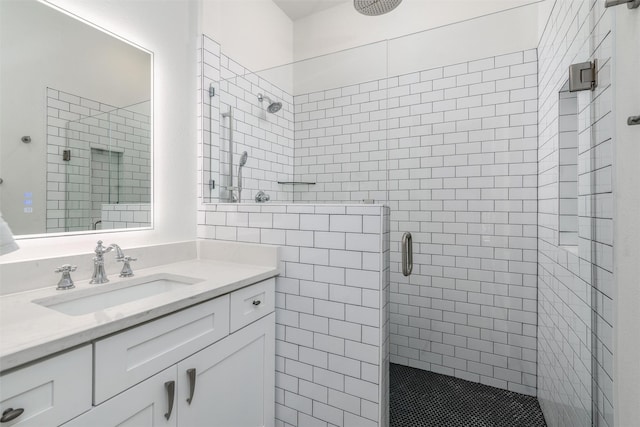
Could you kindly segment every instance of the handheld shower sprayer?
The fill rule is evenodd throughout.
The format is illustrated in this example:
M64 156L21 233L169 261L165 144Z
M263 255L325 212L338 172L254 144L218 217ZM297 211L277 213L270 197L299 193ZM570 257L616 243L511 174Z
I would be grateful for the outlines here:
M244 151L241 156L238 167L238 175L237 173L238 179L238 203L242 202L241 201L242 185L242 168L246 165L248 158L248 152Z

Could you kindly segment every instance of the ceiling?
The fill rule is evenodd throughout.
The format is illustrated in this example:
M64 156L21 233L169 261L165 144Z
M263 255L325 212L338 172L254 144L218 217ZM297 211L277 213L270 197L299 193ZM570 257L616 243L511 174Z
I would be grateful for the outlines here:
M292 21L295 21L302 18L329 8L353 1L351 0L273 0L276 5L286 13Z

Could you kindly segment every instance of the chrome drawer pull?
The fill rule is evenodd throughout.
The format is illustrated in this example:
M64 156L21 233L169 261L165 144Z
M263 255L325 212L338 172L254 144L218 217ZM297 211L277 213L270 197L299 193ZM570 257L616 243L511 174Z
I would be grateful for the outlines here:
M255 306L259 306L261 303L261 301L259 300L255 300L251 303Z
M168 412L164 414L165 418L169 420L171 416L174 404L175 385L175 381L169 381L164 383L164 385L167 392L168 402Z
M23 408L12 409L14 408L9 408L2 413L2 417L0 419L0 423L5 423L13 420L19 417L24 412Z
M196 379L196 370L195 368L191 368L186 371L187 374L189 378L190 390L190 394L189 396L186 400L190 406L193 399L195 391Z

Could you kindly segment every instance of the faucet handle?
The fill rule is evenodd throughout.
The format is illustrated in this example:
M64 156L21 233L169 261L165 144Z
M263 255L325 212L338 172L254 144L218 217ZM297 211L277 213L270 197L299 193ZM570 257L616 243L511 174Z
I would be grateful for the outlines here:
M136 262L137 258L133 258L130 256L124 256L123 258L116 260L119 262L123 262L124 264L119 276L120 277L130 277L134 275L132 268L131 270L130 262L135 260Z
M77 266L73 266L66 264L55 269L54 272L58 273L62 273L62 276L57 286L56 290L66 290L76 288L70 275L70 272L76 271Z
M98 257L102 256L106 253L112 250L114 248L111 246L105 247L102 240L97 240L97 245L94 251Z
M66 273L73 272L77 270L77 266L73 266L69 264L65 264L55 269L54 272L58 273L63 272L61 273Z

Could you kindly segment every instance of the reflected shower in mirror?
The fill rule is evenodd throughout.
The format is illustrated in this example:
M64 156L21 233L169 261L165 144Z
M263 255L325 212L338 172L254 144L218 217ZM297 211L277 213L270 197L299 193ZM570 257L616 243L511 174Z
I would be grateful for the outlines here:
M0 37L2 44L0 55L0 178L0 210L14 233L19 236L49 233L94 232L101 230L127 229L151 226L152 150L152 57L150 53L42 1L30 0L1 0L0 5Z

